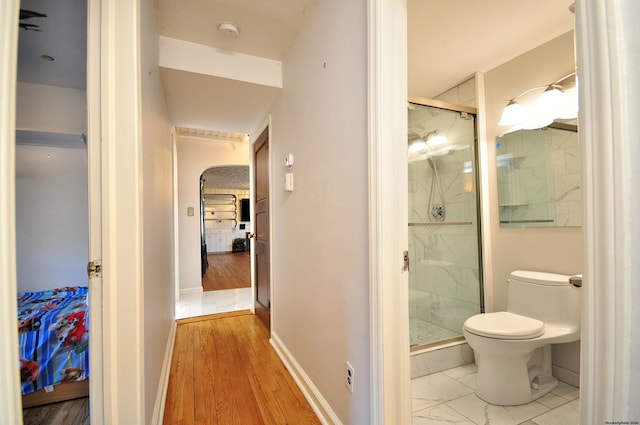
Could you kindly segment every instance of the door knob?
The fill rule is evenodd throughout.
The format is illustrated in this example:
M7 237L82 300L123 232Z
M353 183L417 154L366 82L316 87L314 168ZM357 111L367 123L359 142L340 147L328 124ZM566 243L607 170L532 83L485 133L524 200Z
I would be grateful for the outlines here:
M254 233L250 233L249 232L248 237L252 239L257 239L256 234Z

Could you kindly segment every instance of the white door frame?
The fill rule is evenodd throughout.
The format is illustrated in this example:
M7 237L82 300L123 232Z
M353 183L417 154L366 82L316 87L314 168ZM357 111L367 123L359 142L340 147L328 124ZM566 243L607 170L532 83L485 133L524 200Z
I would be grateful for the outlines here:
M368 0L368 25L369 185L369 259L370 265L371 411L372 425L411 424L410 392L408 298L408 274L403 269L403 251L408 248L407 216L408 194L406 145L407 131L407 19L406 0Z
M22 411L20 393L20 382L18 370L18 332L16 324L17 312L16 295L17 291L16 266L15 215L15 142L17 67L18 24L19 0L5 0L0 3L0 180L0 376L4 377L0 390L0 424L22 424Z

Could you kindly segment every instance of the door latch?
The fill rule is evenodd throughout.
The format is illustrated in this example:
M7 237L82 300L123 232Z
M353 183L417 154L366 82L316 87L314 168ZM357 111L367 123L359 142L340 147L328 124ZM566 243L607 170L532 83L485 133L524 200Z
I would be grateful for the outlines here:
M102 264L101 260L96 260L94 261L90 261L87 266L87 273L90 279L94 278L98 278L102 277Z
M404 272L410 271L410 263L409 252L410 251L407 250L403 251L403 265L404 263L403 270Z

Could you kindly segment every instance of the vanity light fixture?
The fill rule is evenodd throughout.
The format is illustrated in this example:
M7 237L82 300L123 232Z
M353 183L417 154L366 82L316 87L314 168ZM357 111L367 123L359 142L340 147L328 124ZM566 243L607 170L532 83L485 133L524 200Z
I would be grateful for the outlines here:
M531 88L519 94L508 102L502 113L499 125L505 127L512 127L508 132L520 129L534 129L546 127L556 119L572 119L577 117L578 107L577 84L576 73L575 71L548 85ZM536 96L524 96L535 91L542 91Z

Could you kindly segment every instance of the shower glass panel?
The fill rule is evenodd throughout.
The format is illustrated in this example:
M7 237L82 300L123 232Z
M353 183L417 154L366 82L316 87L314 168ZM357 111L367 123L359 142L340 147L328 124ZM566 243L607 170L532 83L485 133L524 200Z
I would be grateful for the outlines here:
M471 108L424 100L424 104L410 103L408 115L408 201L409 207L408 234L411 263L409 278L410 343L413 350L462 338L462 323L469 317L482 311L482 279L479 243L479 200L477 187L476 124L475 109Z

